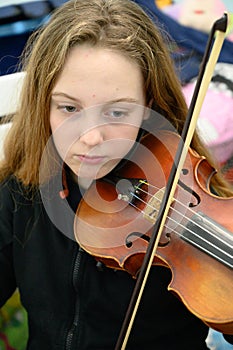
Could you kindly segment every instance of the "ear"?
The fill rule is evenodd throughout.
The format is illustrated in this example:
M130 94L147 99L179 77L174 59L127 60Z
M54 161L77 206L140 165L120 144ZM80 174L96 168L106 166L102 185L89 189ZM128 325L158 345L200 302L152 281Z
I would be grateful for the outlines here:
M148 120L150 116L150 109L149 108L145 108L143 119L143 121Z
M152 99L151 99L145 109L144 114L143 120L148 120L150 116L151 112L151 108L153 101Z

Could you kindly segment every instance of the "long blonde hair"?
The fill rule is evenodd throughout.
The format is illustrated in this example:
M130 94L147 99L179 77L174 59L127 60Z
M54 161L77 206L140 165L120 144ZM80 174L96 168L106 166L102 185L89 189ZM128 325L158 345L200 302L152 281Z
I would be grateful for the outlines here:
M25 186L37 186L39 182L39 170L42 154L51 135L49 117L51 92L59 75L63 68L67 55L73 46L88 42L92 45L115 50L137 62L142 71L147 101L152 101L152 108L167 118L180 132L187 114L187 107L181 89L180 83L175 73L168 49L161 31L140 7L132 1L126 0L71 0L56 10L47 24L33 35L28 42L24 52L22 70L27 72L22 92L20 108L13 118L13 125L5 143L5 157L1 164L0 181L13 173ZM206 151L195 132L192 147L202 155L206 155ZM217 178L218 185L223 184L222 180Z

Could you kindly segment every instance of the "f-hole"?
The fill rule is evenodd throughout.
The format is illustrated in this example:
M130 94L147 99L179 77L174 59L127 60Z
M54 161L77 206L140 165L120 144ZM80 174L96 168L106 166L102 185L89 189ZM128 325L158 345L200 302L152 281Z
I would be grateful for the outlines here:
M125 240L125 244L127 248L131 248L133 244L134 239L135 237L138 238L142 239L149 243L150 239L150 237L148 235L137 232L132 232L127 236ZM165 242L159 242L158 246L163 247L167 245L170 241L170 237L169 232L166 236L168 240Z
M196 203L192 202L189 203L189 207L194 207L198 205L199 205L201 200L199 195L191 188L186 185L185 183L180 180L178 180L178 184L186 191L192 195L196 199ZM189 173L188 169L184 169L186 168L182 169L182 171L183 175L187 175Z

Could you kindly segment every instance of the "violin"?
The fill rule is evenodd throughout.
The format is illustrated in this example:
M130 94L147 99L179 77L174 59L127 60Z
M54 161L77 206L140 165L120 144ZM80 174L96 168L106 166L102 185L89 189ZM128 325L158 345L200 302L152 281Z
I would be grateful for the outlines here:
M227 13L221 19L216 21L213 25L188 113L181 135L167 130L150 133L143 137L128 161L110 177L97 180L86 192L77 210L74 222L74 235L80 246L102 263L111 268L125 270L137 279L136 283L115 349L125 349L150 269L152 265L163 265L172 271L172 280L167 289L176 294L190 311L210 327L227 334L233 334L233 260L233 222L232 218L233 197L227 198L219 197L212 192L211 180L217 171L203 157L198 155L190 147L202 103L225 36L227 25ZM215 33L216 36L211 55L210 50Z
M233 197L227 198L218 197L210 191L211 179L216 172L205 159L189 149L188 155L185 161L176 191L156 253L153 259L153 265L159 264L168 267L171 271L173 277L168 289L176 294L190 311L211 327L225 333L233 333L233 233L233 221L232 217ZM82 248L110 268L124 270L136 277L140 269L151 235L151 231L156 220L158 211L174 158L179 140L179 135L167 131L162 131L155 136L150 134L143 137L139 146L130 160L121 168L113 179L99 179L92 185L84 196L78 208L74 224L75 236Z

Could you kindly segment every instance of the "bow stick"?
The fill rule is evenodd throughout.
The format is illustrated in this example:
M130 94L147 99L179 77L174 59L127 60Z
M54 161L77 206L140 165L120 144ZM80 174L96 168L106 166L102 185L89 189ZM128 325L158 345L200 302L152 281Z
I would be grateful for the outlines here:
M128 340L141 299L149 273L163 230L165 223L180 175L182 168L190 146L202 105L217 61L224 41L228 22L228 16L226 12L222 17L216 21L215 21L210 32L197 81L182 132L181 137L174 160L162 201L159 212L143 262L133 292L126 314L116 345L115 350L125 350Z

